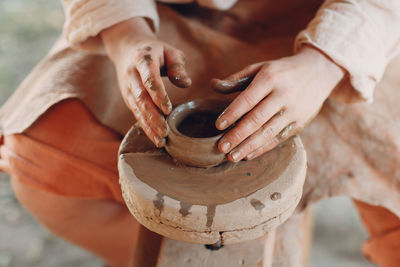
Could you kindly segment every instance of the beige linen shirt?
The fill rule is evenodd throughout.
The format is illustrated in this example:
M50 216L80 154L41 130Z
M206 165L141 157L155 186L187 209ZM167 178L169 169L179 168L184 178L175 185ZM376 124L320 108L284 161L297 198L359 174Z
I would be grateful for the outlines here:
M327 0L320 8L315 17L309 24L307 28L298 34L295 45L296 50L302 45L308 44L318 48L349 73L349 83L332 93L331 97L347 102L362 100L372 102L374 89L381 78L388 62L399 52L400 44L400 1L392 0ZM66 38L71 45L76 46L99 53L104 53L98 34L104 29L127 19L138 16L147 18L152 22L155 32L159 27L159 18L154 0L63 0L64 9L66 14L66 21L64 27ZM216 9L228 9L234 5L237 0L196 0L199 5ZM160 0L160 2L175 3L187 3L194 2L194 0Z
M395 57L385 70L386 64L394 55L399 48L399 0L327 1L321 6L322 0L241 0L225 11L200 8L193 5L179 8L175 5L156 4L152 1L136 0L71 0L64 2L67 18L63 35L49 53L28 76L0 110L0 126L4 135L22 133L44 113L57 103L70 98L76 98L82 101L102 124L124 135L134 122L134 117L125 105L119 90L114 66L107 56L101 54L102 44L98 34L102 29L131 17L144 16L155 22L160 15L158 37L183 51L187 58L187 70L193 82L192 86L184 90L178 89L165 78L165 86L173 103L199 98L222 97L209 88L209 79L225 77L253 63L263 60L272 60L293 54L293 44L298 47L304 44L313 45L328 55L349 72L348 76L336 90L334 96L346 100L371 100L376 83L381 79L374 93L374 102L370 104L361 102L350 105L328 99L317 116L300 134L307 153L308 167L302 202L298 208L302 209L323 198L342 195L387 208L400 217L400 108L400 57ZM297 266L297 260L284 266ZM87 50L71 48L71 45L83 47ZM293 244L293 234L288 241Z

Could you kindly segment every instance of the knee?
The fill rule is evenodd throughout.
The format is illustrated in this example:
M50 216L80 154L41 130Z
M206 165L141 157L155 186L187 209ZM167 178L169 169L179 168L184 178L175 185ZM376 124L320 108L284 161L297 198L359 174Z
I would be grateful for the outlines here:
M122 201L120 189L116 178L117 174L117 155L120 139L118 135L99 123L81 102L77 100L68 100L59 103L49 110L22 134L6 135L0 148L0 157L3 164L3 169L11 174L14 179L37 189L61 195L85 197L112 198Z
M74 154L75 150L80 150L82 140L98 140L98 139L110 141L111 140L119 140L120 136L116 133L105 127L100 123L97 120L85 105L79 99L69 99L58 103L52 107L45 113L30 127L24 132L25 135L55 147Z

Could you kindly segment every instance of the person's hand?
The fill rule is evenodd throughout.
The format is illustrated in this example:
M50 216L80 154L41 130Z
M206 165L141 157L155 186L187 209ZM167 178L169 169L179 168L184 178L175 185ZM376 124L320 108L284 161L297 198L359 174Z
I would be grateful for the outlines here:
M217 129L223 130L235 124L221 139L218 144L219 150L224 153L228 153L228 160L235 162L245 159L250 160L270 150L288 138L300 132L317 114L328 96L344 75L344 71L319 51L310 47L303 47L296 55L277 60L253 64L223 80L215 79L211 80L211 87L222 93L230 93L243 90L217 119L216 124Z
M157 38L144 18L135 18L123 22L102 31L101 35L108 54L116 67L119 84L123 98L127 106L133 113L137 121L150 139L157 147L161 147L165 145L165 138L168 134L169 129L164 117L161 113L168 115L173 107L167 94L161 78L161 72L165 72L173 84L179 87L189 87L191 84L191 80L188 76L185 67L185 59L183 53Z

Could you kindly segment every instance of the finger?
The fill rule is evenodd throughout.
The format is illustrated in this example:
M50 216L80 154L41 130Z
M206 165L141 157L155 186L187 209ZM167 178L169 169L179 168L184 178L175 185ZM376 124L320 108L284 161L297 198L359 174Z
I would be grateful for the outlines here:
M180 51L174 48L169 46L165 46L164 51L166 65L167 69L167 73L170 81L175 85L179 87L184 88L190 87L192 82L186 71L186 60L184 54Z
M137 121L145 133L148 137L157 147L161 147L165 146L166 140L165 142L165 138L160 138L158 134L154 131L152 129L145 119L138 107L134 98L134 97L130 91L126 95L125 99L129 108L133 113Z
M226 154L227 153L245 140L249 136L255 132L274 116L276 114L283 110L280 98L276 97L272 94L263 100L251 111L242 119L235 125L233 129L229 130L218 143L218 147L221 152Z
M270 151L280 144L279 138L275 137L269 141L259 148L249 154L245 157L245 160L251 160L256 158L269 151Z
M160 75L160 69L159 65L153 58L151 54L146 54L141 58L140 58L137 64L137 69L139 73L142 82L145 88L150 96L152 100L157 106L164 114L169 114L172 109L172 105L166 91Z
M273 149L278 145L282 143L288 139L292 136L296 135L298 133L299 129L293 130L295 123L293 122L287 126L276 136L259 148L252 152L248 154L245 158L246 160L250 160L256 158L265 153L272 150Z
M167 136L169 129L164 117L159 111L152 101L148 93L143 87L139 89L133 90L133 95L136 104L141 114L144 118L148 125L162 138Z
M217 79L215 78L210 81L210 85L212 89L219 92L224 94L228 94L232 93L246 89L262 66L262 62L258 64L255 64L248 66L242 70L236 73L231 75L224 79Z
M163 116L154 104L150 96L146 90L141 82L140 77L138 72L132 71L129 77L131 85L131 88L127 94L128 96L132 95L134 103L130 105L132 105L133 109L135 105L138 111L134 113L137 117L137 120L140 116L144 121L157 135L160 139L166 137L169 129L167 124Z
M265 124L257 131L243 142L235 149L228 155L228 159L234 162L237 162L246 157L247 155L261 147L270 142L275 142L274 138L278 138L277 135L291 122L287 116L275 116L269 121Z
M254 79L247 89L241 93L234 100L216 120L216 126L219 130L223 130L227 128L234 123L248 112L254 108L261 100L271 93L272 89L272 85L265 81L265 78L258 73L254 78Z

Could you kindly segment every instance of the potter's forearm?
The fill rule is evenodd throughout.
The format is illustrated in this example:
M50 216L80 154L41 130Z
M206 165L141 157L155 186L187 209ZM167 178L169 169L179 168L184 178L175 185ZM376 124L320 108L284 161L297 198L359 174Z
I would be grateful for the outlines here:
M310 62L315 66L314 71L318 71L313 75L320 77L324 77L325 83L332 85L325 88L327 91L327 96L329 95L338 83L342 80L346 73L346 71L340 66L336 64L336 63L320 50L312 46L308 45L305 45L296 52L296 56L306 64L309 64Z
M107 52L111 59L118 57L123 56L125 48L139 42L144 39L155 39L157 38L145 18L141 17L135 17L112 26L104 30L100 33Z

